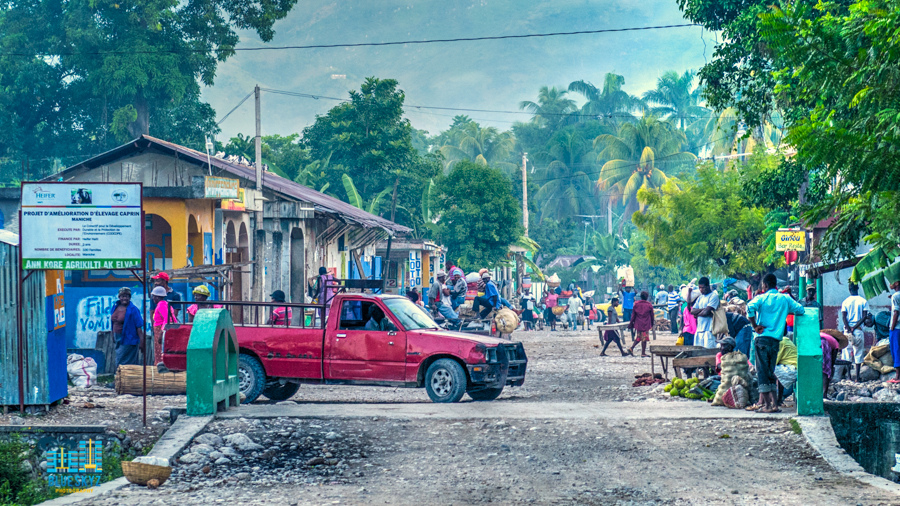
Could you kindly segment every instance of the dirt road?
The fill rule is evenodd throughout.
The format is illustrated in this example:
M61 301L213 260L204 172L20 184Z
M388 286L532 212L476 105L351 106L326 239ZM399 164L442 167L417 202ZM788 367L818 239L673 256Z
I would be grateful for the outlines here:
M712 407L696 401L672 401L629 386L635 374L649 370L648 359L600 357L596 332L520 333L530 359L526 387L506 390L497 402L430 405L423 390L346 387L302 387L291 405L254 404L213 422L202 437L177 461L172 479L157 491L131 486L89 502L94 505L143 504L211 504L234 501L243 504L525 504L684 504L888 505L900 503L900 497L862 484L835 472L792 431L786 418L763 418L758 415Z

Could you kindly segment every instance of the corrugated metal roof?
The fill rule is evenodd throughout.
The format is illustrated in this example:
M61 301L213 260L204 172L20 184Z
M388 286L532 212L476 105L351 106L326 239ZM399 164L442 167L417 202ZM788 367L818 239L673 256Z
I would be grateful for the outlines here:
M16 246L18 246L19 239L19 235L6 230L0 230L0 242Z
M288 198L313 204L318 211L335 215L365 228L381 228L391 233L410 233L411 229L357 208L345 202L269 172L263 172L263 186ZM141 151L152 145L192 159L200 165L207 165L207 154L147 135L141 137L121 146L71 167L47 179L54 180L60 177L65 177L65 173L81 167L91 168L108 163L113 159L119 158L132 151ZM209 162L216 168L252 182L256 180L255 168L233 163L211 156Z

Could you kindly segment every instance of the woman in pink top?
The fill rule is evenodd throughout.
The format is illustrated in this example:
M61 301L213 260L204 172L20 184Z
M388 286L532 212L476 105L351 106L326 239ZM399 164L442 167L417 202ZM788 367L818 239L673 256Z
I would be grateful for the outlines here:
M554 291L550 291L546 298L546 304L548 309L546 315L545 313L545 318L551 327L551 331L556 331L556 315L552 312L552 308L556 307L558 304L558 296Z
M695 316L691 312L693 304L691 301L685 308L682 315L683 321L682 334L684 337L684 346L692 346L694 343L694 338L697 328L697 321Z
M153 328L154 362L159 369L162 364L163 340L163 334L166 323L175 322L174 314L166 299L167 295L166 289L161 286L156 286L151 293L151 299L156 305L153 315Z

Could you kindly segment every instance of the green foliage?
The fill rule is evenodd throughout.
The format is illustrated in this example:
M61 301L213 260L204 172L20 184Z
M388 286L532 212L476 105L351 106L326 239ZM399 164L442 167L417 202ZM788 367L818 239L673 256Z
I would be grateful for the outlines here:
M0 504L19 505L28 506L39 503L58 496L48 485L44 477L28 471L23 467L23 463L27 461L36 467L37 459L34 449L15 434L10 440L0 442Z
M0 113L0 156L34 163L27 177L32 178L48 174L57 158L73 158L70 163L104 151L124 139L148 133L202 150L204 134L216 132L213 109L200 101L200 84L212 85L219 63L232 56L239 39L238 30L253 30L264 41L272 40L274 23L285 16L297 0L276 0L261 2L246 0L159 0L140 2L123 2L116 0L40 0L25 2L7 2L0 17Z
M582 224L569 218L558 220L548 218L540 221L532 215L529 225L529 235L537 243L541 245L541 251L537 260L540 265L545 265L559 255L566 254L565 251L573 250L582 251L584 228Z
M640 230L636 230L631 236L629 243L629 251L631 255L629 263L634 270L635 278L643 283L653 286L673 284L677 286L696 276L685 272L681 269L674 268L651 264L647 257L647 244L650 240L649 236Z
M740 168L741 184L744 199L747 204L762 207L787 211L792 209L798 205L799 189L806 179L808 173L801 165L784 159L779 155L768 155L762 146L757 146L748 161L747 165Z
M509 246L516 243L522 232L521 213L518 203L511 193L511 186L507 177L499 170L484 165L466 161L461 161L455 165L449 176L438 183L435 210L441 215L437 225L437 238L449 248L451 257L462 269L469 270L493 266L506 258Z
M637 198L648 208L642 213L635 213L632 220L651 240L645 244L648 261L652 264L708 274L732 275L760 271L777 262L777 257L766 249L763 234L767 210L754 206L746 206L742 199L739 175L733 169L721 173L707 164L698 169L696 180L683 182L680 189L673 180L665 184L659 192L642 190Z
M344 189L343 178L345 174L351 177L363 201L370 201L389 188L393 189L394 182L399 180L397 222L414 226L422 216L419 205L425 184L441 172L440 160L433 155L421 156L413 146L409 121L402 118L405 95L394 79L366 78L359 91L350 91L350 101L334 107L325 116L318 116L314 124L304 129L302 137L302 146L309 151L310 160L328 160L316 169L322 172L321 182L333 190ZM341 198L349 199L345 191Z

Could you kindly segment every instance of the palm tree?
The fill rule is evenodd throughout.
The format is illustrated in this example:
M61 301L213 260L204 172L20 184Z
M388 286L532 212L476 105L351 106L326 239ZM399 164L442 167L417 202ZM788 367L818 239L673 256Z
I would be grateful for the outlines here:
M570 121L570 115L578 110L574 100L567 98L567 91L553 87L542 86L539 91L537 102L529 101L524 101L520 102L520 108L534 114L534 120L553 131L555 131Z
M570 128L560 131L551 139L549 148L546 152L536 153L534 157L539 167L535 173L534 180L540 182L541 186L535 197L536 201L542 203L541 220L547 217L560 220L579 214L593 214L596 204L593 194L593 183L588 173L593 166L590 141L585 139L579 131Z
M587 101L582 108L579 115L579 120L584 121L589 119L612 120L609 122L617 124L634 119L631 113L645 110L646 106L640 98L630 95L622 89L625 82L624 76L611 73L607 73L604 77L602 88L598 88L592 83L582 80L569 83L568 90L582 95Z
M496 127L482 127L473 120L461 126L455 134L447 139L450 143L440 146L438 149L445 158L446 165L445 169L449 170L456 161L467 160L504 169L508 171L516 168L515 164L510 164L505 161L512 152L515 146L515 141L511 132L500 132Z
M691 153L682 151L682 146L686 140L685 134L671 123L647 114L637 122L623 124L616 135L600 135L594 141L594 147L599 151L598 162L603 163L597 185L600 190L615 189L622 198L627 210L634 207L638 190L660 188L667 180L666 172L657 166L666 167L668 172L677 167L694 162L697 157Z
M683 130L687 129L690 124L704 116L709 115L710 110L701 106L702 86L692 87L696 72L688 70L679 76L675 71L666 71L658 80L656 89L647 91L643 97L646 102L658 104L650 109L651 114L673 121Z

